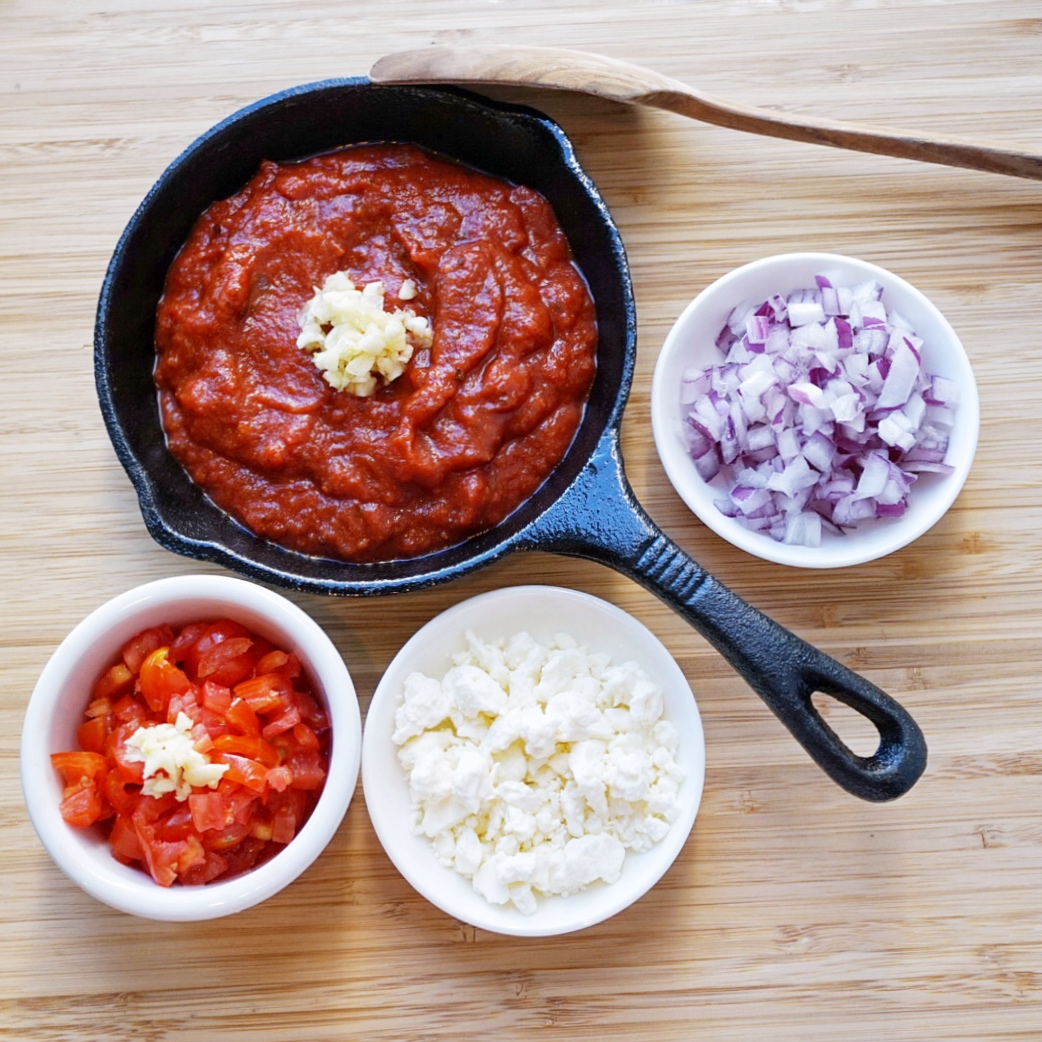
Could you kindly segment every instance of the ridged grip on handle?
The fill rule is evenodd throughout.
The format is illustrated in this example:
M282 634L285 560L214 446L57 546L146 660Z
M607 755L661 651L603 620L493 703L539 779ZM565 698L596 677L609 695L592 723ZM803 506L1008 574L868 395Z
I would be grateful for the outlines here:
M905 709L871 682L779 625L724 586L689 557L655 526L633 495L625 479L617 446L609 436L581 477L541 520L531 546L600 561L629 576L665 601L705 637L760 696L815 761L837 783L852 794L868 801L888 801L906 793L924 772L927 754L923 733ZM855 754L823 720L811 697L818 692L839 700L869 720L880 734L876 752L868 757Z

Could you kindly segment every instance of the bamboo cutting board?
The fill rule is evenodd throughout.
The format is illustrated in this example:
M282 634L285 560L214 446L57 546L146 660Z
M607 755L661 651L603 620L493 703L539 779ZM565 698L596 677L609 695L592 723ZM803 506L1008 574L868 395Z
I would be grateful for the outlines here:
M73 625L103 600L149 578L213 568L173 556L151 542L102 426L93 387L91 336L97 292L114 243L139 201L167 164L202 131L243 105L294 83L365 72L382 53L436 42L566 44L641 63L729 99L837 118L1042 147L1042 9L1030 0L702 0L512 0L389 0L379 8L261 0L4 0L0 5L0 484L3 488L0 719L0 880L0 1037L15 1040L365 1040L417 1042L463 1038L742 1040L1027 1040L1042 1037L1042 715L1039 710L1042 525L1042 196L1039 184L739 135L667 115L554 92L498 91L558 118L619 223L633 269L641 346L623 430L627 473L644 507L681 546L738 593L896 696L922 724L931 758L920 784L893 805L866 805L835 788L711 648L649 594L602 566L540 554L518 555L438 590L362 602L293 596L334 638L352 673L363 709L396 648L438 611L485 590L534 580L586 590L634 613L665 642L692 683L706 729L708 764L704 801L690 841L664 880L633 908L592 929L557 939L520 942L474 930L433 909L401 879L379 847L359 790L335 841L298 882L254 911L195 926L149 923L107 909L82 893L53 867L28 822L18 784L18 739L27 698L49 654ZM884 560L834 573L803 573L759 562L722 543L689 515L665 479L652 445L647 401L656 353L674 317L705 283L744 261L799 248L856 254L899 273L934 298L962 337L979 379L983 422L975 469L949 516L915 544ZM833 707L826 711L856 749L866 738Z

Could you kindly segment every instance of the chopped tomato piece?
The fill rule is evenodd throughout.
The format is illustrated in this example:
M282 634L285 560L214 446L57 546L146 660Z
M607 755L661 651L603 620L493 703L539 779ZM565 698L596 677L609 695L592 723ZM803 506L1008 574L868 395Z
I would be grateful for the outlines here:
M281 711L289 702L292 690L287 679L276 673L267 673L248 679L236 685L234 689L235 695L245 700L257 714L266 714Z
M306 723L300 722L293 727L293 736L300 748L310 750L316 750L320 749L320 740L313 730Z
M187 660L195 653L192 649L196 643L210 627L212 623L207 620L188 624L181 629L170 643L171 660L194 676L194 658L190 668Z
M52 765L63 775L65 787L76 786L83 780L93 782L102 779L109 769L109 762L105 756L92 751L80 751L51 754Z
M318 789L324 783L326 773L322 758L317 751L302 750L293 754L288 761L288 765L293 775L292 787L304 790Z
M104 787L106 799L113 808L118 816L119 820L129 821L140 801L147 798L141 795L139 786L135 786L132 792L127 790L127 783L118 770L111 770L105 778Z
M199 679L212 679L219 675L221 679L217 681L226 685L236 683L246 678L252 670L253 659L250 653L254 643L249 637L232 637L213 645L204 653L200 655L197 673Z
M101 754L104 750L109 731L107 717L98 716L87 720L77 728L77 742L80 748L86 751Z
M113 700L123 696L132 688L134 680L134 674L124 662L119 662L108 669L95 684L93 692L95 699Z
M256 666L256 675L262 675L269 672L277 673L290 680L297 678L302 672L302 667L299 658L293 653L275 649L259 659Z
M318 731L327 729L329 725L326 713L314 698L308 692L297 689L295 693L295 698L301 714L301 718L314 730Z
M159 648L170 644L174 636L172 629L168 626L163 625L147 629L130 640L122 649L122 659L127 669L134 675L138 674L146 658L153 652Z
M67 787L60 805L60 809L63 819L74 827L84 828L94 824L111 813L104 800L99 785L95 782L84 779L82 783Z
M112 712L114 719L120 723L132 723L137 727L149 719L149 711L137 695L132 693L123 697L113 705Z
M136 831L130 823L128 818L119 813L114 822L109 838L110 845L116 858L126 864L144 861L144 851Z
M187 672L196 680L208 679L230 687L249 676L253 672L254 658L252 651L254 640L244 626L231 620L223 619L210 624L194 642L185 648L184 662Z
M267 780L269 788L277 792L283 792L289 787L293 780L293 774L289 767L283 764L270 768L267 774Z
M254 760L270 768L276 766L279 761L279 754L277 749L267 741L259 737L244 735L223 734L213 739L213 748L219 753L229 753Z
M251 869L262 860L266 850L270 845L251 836L246 836L236 846L224 853L228 865L227 872L229 876L236 875Z
M230 709L233 698L231 688L217 683L207 679L203 684L201 690L201 703L204 708L220 716L226 716Z
M221 794L215 791L193 792L188 798L188 802L194 826L199 833L227 827L232 821L227 802Z
M236 696L231 702L225 715L225 719L229 726L241 734L255 736L260 734L261 727L258 715L244 698Z
M267 768L261 763L251 758L233 753L223 753L219 751L210 757L212 763L225 764L228 768L224 776L231 783L240 785L257 793L263 792L266 786Z
M190 690L191 684L187 676L169 658L169 647L163 646L150 653L142 663L138 678L139 690L149 708L156 712L165 711L172 696L184 694Z
M144 784L144 762L137 758L137 751L127 747L127 741L138 729L138 723L128 722L120 725L110 733L106 743L107 756L124 781L134 783L140 786Z
M222 828L209 831L203 836L207 849L217 852L228 853L252 834L252 815L250 820L244 821L233 821Z
M187 885L202 885L219 878L226 874L228 870L228 861L215 851L205 850L202 862L184 870L181 875L181 882Z
M301 716L297 704L293 703L276 715L272 716L269 723L262 728L262 734L264 738L272 738L279 734L292 729L301 722Z

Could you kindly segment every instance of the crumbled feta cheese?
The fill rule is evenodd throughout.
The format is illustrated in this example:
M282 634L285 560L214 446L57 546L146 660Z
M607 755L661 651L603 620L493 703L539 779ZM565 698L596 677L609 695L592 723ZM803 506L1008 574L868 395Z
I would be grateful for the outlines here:
M384 283L373 282L358 290L345 271L329 275L300 314L301 331L297 346L312 353L313 361L331 386L358 396L369 396L378 388L378 377L389 383L403 373L416 345L428 349L434 339L428 321L408 309L384 310ZM405 280L397 296L406 301L416 296L417 288L413 280Z
M206 755L196 750L191 732L193 721L183 712L179 712L174 724L166 723L140 727L127 739L127 759L132 762L144 762L144 794L157 797L173 791L179 801L186 801L193 787L216 788L222 776L229 767L225 764L213 764Z
M465 876L488 901L534 913L540 896L571 894L598 882L610 884L619 878L627 850L646 851L661 840L680 813L679 792L686 773L676 761L679 741L675 727L664 715L662 692L635 662L613 665L608 656L591 652L565 633L542 645L525 632L499 642L484 642L468 631L466 648L441 680L414 673L407 678L396 713L393 740L409 783L416 833L430 839L438 861Z

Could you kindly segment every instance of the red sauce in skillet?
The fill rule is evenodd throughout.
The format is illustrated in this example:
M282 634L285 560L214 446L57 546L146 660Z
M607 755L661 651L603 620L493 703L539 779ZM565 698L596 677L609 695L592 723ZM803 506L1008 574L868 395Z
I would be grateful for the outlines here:
M265 163L242 191L206 210L170 269L158 311L156 379L168 445L195 482L220 506L258 535L303 553L359 561L388 560L433 552L494 526L530 496L559 462L575 434L593 378L597 335L594 305L554 214L543 196L405 145L360 145L293 164ZM343 269L357 286L382 280L391 300L408 278L419 290L407 306L430 321L435 335L426 367L416 353L402 376L365 398L330 388L306 351L296 346L300 311L327 276Z

